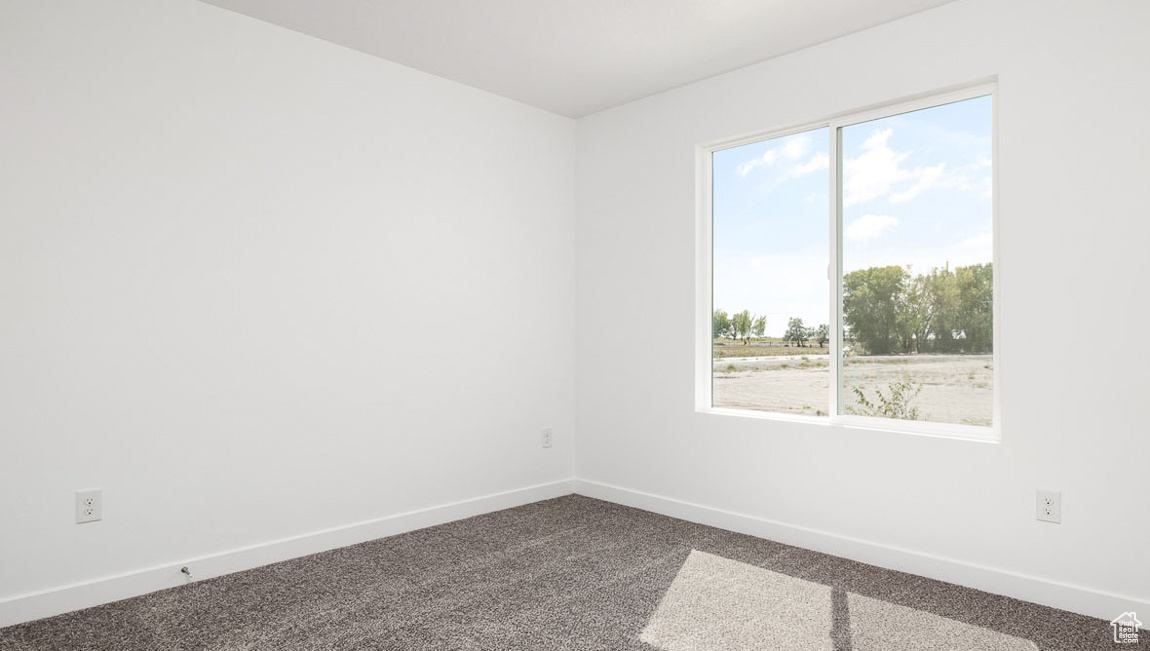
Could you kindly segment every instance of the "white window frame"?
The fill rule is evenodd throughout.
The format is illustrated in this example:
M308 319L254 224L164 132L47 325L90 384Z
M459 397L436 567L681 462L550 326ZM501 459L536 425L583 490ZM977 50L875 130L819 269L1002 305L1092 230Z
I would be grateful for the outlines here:
M711 414L844 427L990 442L1001 441L1001 403L1000 316L1002 267L999 252L999 168L997 138L998 126L998 86L996 77L840 114L817 121L702 145L696 148L697 169L696 278L696 411ZM893 419L845 414L842 403L842 274L841 145L841 129L860 123L988 95L992 105L992 145L993 321L993 383L992 426L983 426ZM831 342L829 417L809 416L717 407L712 406L713 356L713 273L712 156L716 151L827 127L829 134L830 254L829 258Z

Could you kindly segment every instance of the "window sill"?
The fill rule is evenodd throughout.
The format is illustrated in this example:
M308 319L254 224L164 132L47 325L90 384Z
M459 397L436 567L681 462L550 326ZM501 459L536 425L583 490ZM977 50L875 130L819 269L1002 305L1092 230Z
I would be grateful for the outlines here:
M904 434L996 444L1001 443L1001 432L997 426L991 427L903 420L856 416L812 416L766 412L739 409L710 407L696 409L700 414L812 425L823 427L835 427L847 430L866 431L887 434Z

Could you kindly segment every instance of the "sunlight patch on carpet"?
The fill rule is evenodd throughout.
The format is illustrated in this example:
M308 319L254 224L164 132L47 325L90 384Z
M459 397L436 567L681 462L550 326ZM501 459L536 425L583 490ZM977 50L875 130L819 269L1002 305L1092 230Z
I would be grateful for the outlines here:
M852 651L1038 651L1037 645L1031 641L908 607L854 594L848 594Z
M833 590L830 586L785 575L748 564L693 550L682 566L639 639L663 651L734 651L770 649L777 651L942 651L1037 651L1038 647L1031 641L877 599Z
M832 588L826 586L706 553L692 550L639 639L664 651L755 651L766 649L781 651L832 651Z

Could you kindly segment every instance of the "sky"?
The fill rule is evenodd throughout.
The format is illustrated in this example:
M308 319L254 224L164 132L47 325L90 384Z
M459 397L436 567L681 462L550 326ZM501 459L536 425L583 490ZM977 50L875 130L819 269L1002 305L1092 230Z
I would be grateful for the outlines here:
M876 266L911 265L913 274L924 273L931 269L992 262L991 98L986 96L844 127L842 131L843 153L842 219L843 265L846 272ZM718 151L713 153L713 306L732 314L744 309L767 317L767 335L781 336L790 317L800 317L808 327L829 322L830 285L826 275L830 253L829 129L825 128Z

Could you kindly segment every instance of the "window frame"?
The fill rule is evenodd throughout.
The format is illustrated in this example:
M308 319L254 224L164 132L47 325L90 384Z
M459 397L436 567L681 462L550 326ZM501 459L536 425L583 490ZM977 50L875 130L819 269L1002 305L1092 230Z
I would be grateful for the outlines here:
M989 442L1001 441L1001 292L998 118L998 80L994 77L836 114L821 120L753 133L696 147L696 244L696 253L695 402L696 412L719 415L823 425ZM992 306L993 365L992 426L985 426L893 419L845 414L843 405L842 240L842 128L870 121L984 96L991 96L991 144L993 301ZM808 416L712 406L713 358L712 344L713 272L712 155L717 151L823 128L828 128L830 160L828 174L830 211L829 259L831 342L829 416Z

